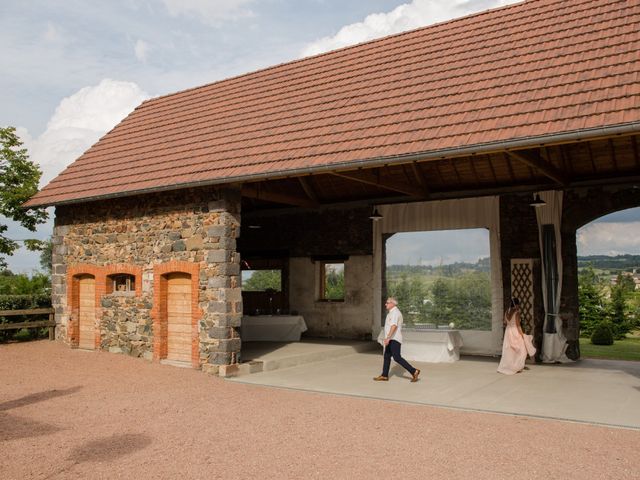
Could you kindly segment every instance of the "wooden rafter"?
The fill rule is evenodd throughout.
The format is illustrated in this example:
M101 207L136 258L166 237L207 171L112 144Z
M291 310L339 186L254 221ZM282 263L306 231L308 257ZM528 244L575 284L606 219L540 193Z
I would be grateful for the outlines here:
M490 155L487 155L486 157L490 172L491 172L494 183L495 184L499 183L498 182L498 181L494 166Z
M457 183L460 184L462 183L461 178L461 177L457 168L454 160L453 159L449 159L449 162L454 171L455 175L456 175Z
M507 149L506 153L512 158L521 162L530 167L539 171L544 175L565 187L568 183L563 173L554 166L544 161L539 154L539 152L534 153L526 151L508 151Z
M640 157L636 137L632 135L631 140L633 153L636 167L640 167Z
M511 161L511 158L507 154L505 151L504 155L504 159L507 165L508 172L509 172L510 179L513 183L515 180L515 175Z
M314 208L318 206L318 203L305 197L298 196L288 193L278 192L267 190L260 186L253 184L246 185L243 185L241 190L242 196L255 199L268 201L290 205L309 208Z
M362 183L375 186L389 190L405 194L417 198L424 198L425 194L421 189L414 186L390 180L375 174L370 171L358 171L358 173L348 172L331 172L332 175Z
M587 149L592 169L592 173L595 174L597 173L597 167L595 162L591 145L591 142L587 142Z
M476 157L470 157L469 159L470 167L472 171L475 180L476 186L480 186L481 182L480 183L480 178L476 169L474 161Z
M417 163L418 162L412 162L411 166L416 179L420 185L424 192L425 196L428 196L430 191L426 177L424 173Z
M305 177L298 177L299 182L310 200L318 204L320 203L317 194L315 190L311 184L310 180Z
M610 147L611 159L613 164L614 170L618 171L618 164L616 155L616 151L614 143L612 139L608 140L609 149Z

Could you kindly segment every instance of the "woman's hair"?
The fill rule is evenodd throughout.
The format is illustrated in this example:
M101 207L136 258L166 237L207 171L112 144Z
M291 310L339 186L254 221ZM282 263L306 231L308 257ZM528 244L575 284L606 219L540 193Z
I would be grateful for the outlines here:
M510 308L515 308L519 306L520 302L518 298L514 297L511 298Z

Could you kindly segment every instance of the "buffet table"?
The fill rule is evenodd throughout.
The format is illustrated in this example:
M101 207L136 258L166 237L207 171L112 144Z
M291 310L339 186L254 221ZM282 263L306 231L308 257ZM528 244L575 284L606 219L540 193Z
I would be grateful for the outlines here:
M411 330L403 327L402 333L403 339L401 353L404 358L409 361L436 363L445 363L458 361L460 348L463 344L462 338L460 332L456 330Z
M307 330L307 327L303 317L298 315L293 316L283 315L258 315L254 316L243 316L240 328L241 341L264 341L285 342L300 341L301 334Z

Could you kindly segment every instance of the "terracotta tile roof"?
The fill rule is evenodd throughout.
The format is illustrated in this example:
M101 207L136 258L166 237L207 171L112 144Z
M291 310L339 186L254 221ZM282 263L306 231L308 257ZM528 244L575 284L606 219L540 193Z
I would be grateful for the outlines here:
M640 131L640 2L633 0L532 0L281 65L223 81L146 101L29 201L28 205L54 204L191 185L249 180L255 178L371 164L380 160L401 161L406 156L443 156L460 151L477 151L508 142L524 144L572 132L585 136L602 134L603 128L625 126L634 131Z

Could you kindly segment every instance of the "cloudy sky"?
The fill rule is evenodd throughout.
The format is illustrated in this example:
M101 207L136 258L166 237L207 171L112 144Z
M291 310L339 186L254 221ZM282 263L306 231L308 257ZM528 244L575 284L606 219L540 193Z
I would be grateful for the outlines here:
M27 0L18 2L0 1L0 51L4 65L0 79L0 126L15 125L31 156L43 169L43 184L51 179L145 99L212 82L298 58L511 3L516 0L157 0ZM8 261L12 270L28 272L38 267L38 255L21 251ZM9 234L12 238L27 238L34 235L11 224ZM52 230L50 222L40 228L35 237L48 238ZM602 238L602 231L584 234L587 246L591 237Z

